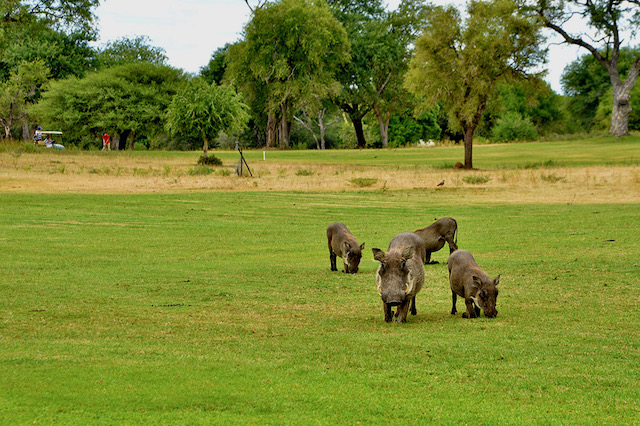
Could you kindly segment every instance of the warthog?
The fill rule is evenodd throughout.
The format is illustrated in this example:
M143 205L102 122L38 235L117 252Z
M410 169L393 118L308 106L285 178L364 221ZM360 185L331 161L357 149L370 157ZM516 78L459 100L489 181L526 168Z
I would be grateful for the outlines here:
M494 280L490 279L488 275L480 269L471 253L465 250L458 250L451 254L448 261L449 276L452 295L452 307L451 314L454 315L458 312L456 308L457 294L464 298L467 312L463 313L463 318L474 318L480 316L480 308L484 311L486 317L493 318L497 316L496 301L498 294L497 286L500 280L500 274Z
M398 306L395 315L398 322L405 322L410 307L412 316L417 314L415 296L421 289L424 283L424 262L425 256L424 243L416 234L407 232L396 235L391 241L386 254L380 249L372 248L374 259L380 262L376 275L377 288L383 302L384 317L386 322L392 321L393 315L391 307Z
M445 242L449 243L450 253L452 253L459 248L456 245L457 239L456 235L457 231L457 223L455 219L451 218L442 218L425 228L419 229L414 232L421 237L425 245L426 257L425 264L432 263L439 263L435 261L431 262L431 253L438 251L444 246Z
M365 244L358 245L357 241L343 223L336 222L328 225L327 232L328 246L330 254L331 270L337 272L336 256L340 256L343 260L344 264L343 272L348 273L357 273Z

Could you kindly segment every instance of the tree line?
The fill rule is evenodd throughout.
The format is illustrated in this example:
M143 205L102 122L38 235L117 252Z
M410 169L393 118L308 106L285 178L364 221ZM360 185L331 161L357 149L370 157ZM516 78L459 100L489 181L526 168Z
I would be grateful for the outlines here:
M141 143L148 149L193 149L232 145L237 140L247 147L299 148L394 147L431 139L448 139L465 143L465 167L471 168L473 138L497 142L536 139L542 136L608 129L611 135L622 136L640 127L639 97L635 82L640 72L640 48L624 42L624 28L639 28L640 7L636 1L470 0L462 11L452 6L437 6L421 0L402 0L397 10L389 11L381 0L313 0L245 1L252 13L239 41L218 49L196 76L168 66L164 50L151 46L147 37L123 38L94 49L89 44L96 39L94 10L99 0L6 0L0 7L0 115L4 138L29 137L36 123L64 131L66 142L85 148L99 145L99 134L108 130L121 150ZM584 49L585 55L565 68L562 79L565 96L556 95L542 77L549 31ZM588 21L583 34L571 33L563 26L578 14Z

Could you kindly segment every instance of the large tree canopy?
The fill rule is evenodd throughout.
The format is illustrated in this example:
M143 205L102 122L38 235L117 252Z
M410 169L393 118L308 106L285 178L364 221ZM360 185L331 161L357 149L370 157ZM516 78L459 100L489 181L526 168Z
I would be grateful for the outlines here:
M566 43L577 45L587 50L603 68L607 71L612 88L613 99L611 118L610 135L621 136L628 134L628 119L631 112L630 95L640 72L640 54L636 55L625 76L619 67L620 51L625 40L624 32L628 30L633 38L640 27L640 2L636 0L535 0L535 5L538 15L546 26L560 35ZM585 32L574 33L570 30L573 17L581 17L583 21L581 28L586 28Z
M539 47L542 41L538 27L529 16L522 13L518 3L510 0L477 1L471 0L467 7L468 16L464 22L458 10L451 6L434 8L428 19L428 24L423 33L416 42L415 54L411 61L406 83L408 88L417 95L422 96L428 108L441 103L448 112L451 122L457 124L464 134L465 154L465 168L473 168L472 157L473 136L495 87L501 81L511 78L515 79L525 76L528 70L543 60L545 54Z
M293 114L298 107L316 97L322 98L337 91L334 75L336 68L347 61L349 44L345 31L323 0L283 0L277 3L267 4L256 10L252 19L245 28L244 40L230 49L229 68L233 81L251 98L261 97L269 117L267 136L267 146L273 144L275 133L272 127L278 118L280 123L278 131L281 146L289 146L289 129Z
M65 80L52 82L50 90L43 94L43 98L31 111L41 122L43 126L55 127L64 132L67 140L85 146L98 141L97 136L103 131L120 136L120 145L124 147L125 141L130 137L129 148L132 149L136 136L147 136L163 131L166 110L175 94L183 83L182 72L167 66L159 66L147 63L133 63L109 68L92 73L81 79L73 77Z
M167 58L164 49L150 45L150 39L144 35L131 38L124 37L106 44L98 55L98 66L103 67L110 67L129 63L144 62L159 65L167 65Z

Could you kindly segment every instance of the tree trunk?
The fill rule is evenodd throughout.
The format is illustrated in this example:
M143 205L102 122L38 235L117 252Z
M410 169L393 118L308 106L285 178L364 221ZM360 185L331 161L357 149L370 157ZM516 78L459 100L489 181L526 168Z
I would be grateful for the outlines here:
M22 129L22 137L24 141L28 141L31 140L30 130L30 126L28 122L25 121L23 124Z
M281 106L281 113L279 134L280 144L280 148L284 149L289 148L290 144L290 132L289 123L287 117L287 105L283 103Z
M133 151L134 150L135 136L135 132L131 132L131 138L129 144L129 150Z
M390 112L382 112L376 104L373 107L375 113L378 120L380 131L382 145L383 149L388 147L388 132L390 117L391 116Z
M120 133L119 138L118 146L118 150L126 150L127 144L126 144L128 137L131 132L130 130L125 130Z
M11 130L10 126L4 125L5 135L5 139L9 140L12 139Z
M357 148L362 149L366 148L366 142L364 134L362 119L361 117L356 117L358 118L351 117L351 118L354 128L356 134L357 142Z
M473 141L473 135L475 130L475 126L471 126L468 128L464 129L464 144L465 156L464 169L473 169L472 155Z
M209 143L208 139L205 135L203 138L203 156L206 157L207 157L208 153Z
M614 89L613 104L611 118L611 124L609 134L616 137L624 136L629 134L628 129L628 119L631 112L631 107L628 94L626 95L618 93Z
M626 80L622 82L616 69L610 68L609 73L612 86L613 101L611 117L611 124L609 134L616 137L624 136L629 134L628 127L628 121L632 108L630 102L630 97L631 91L637 79L640 68L640 59L638 59L630 69Z
M266 147L269 148L274 147L276 144L277 124L277 120L275 114L268 114L267 122L266 143Z

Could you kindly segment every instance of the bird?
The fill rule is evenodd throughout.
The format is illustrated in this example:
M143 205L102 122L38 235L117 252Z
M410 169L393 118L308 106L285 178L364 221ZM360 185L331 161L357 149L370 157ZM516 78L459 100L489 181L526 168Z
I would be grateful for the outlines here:
M437 186L439 187L444 185L445 184L445 180L444 178L441 182L436 185Z

